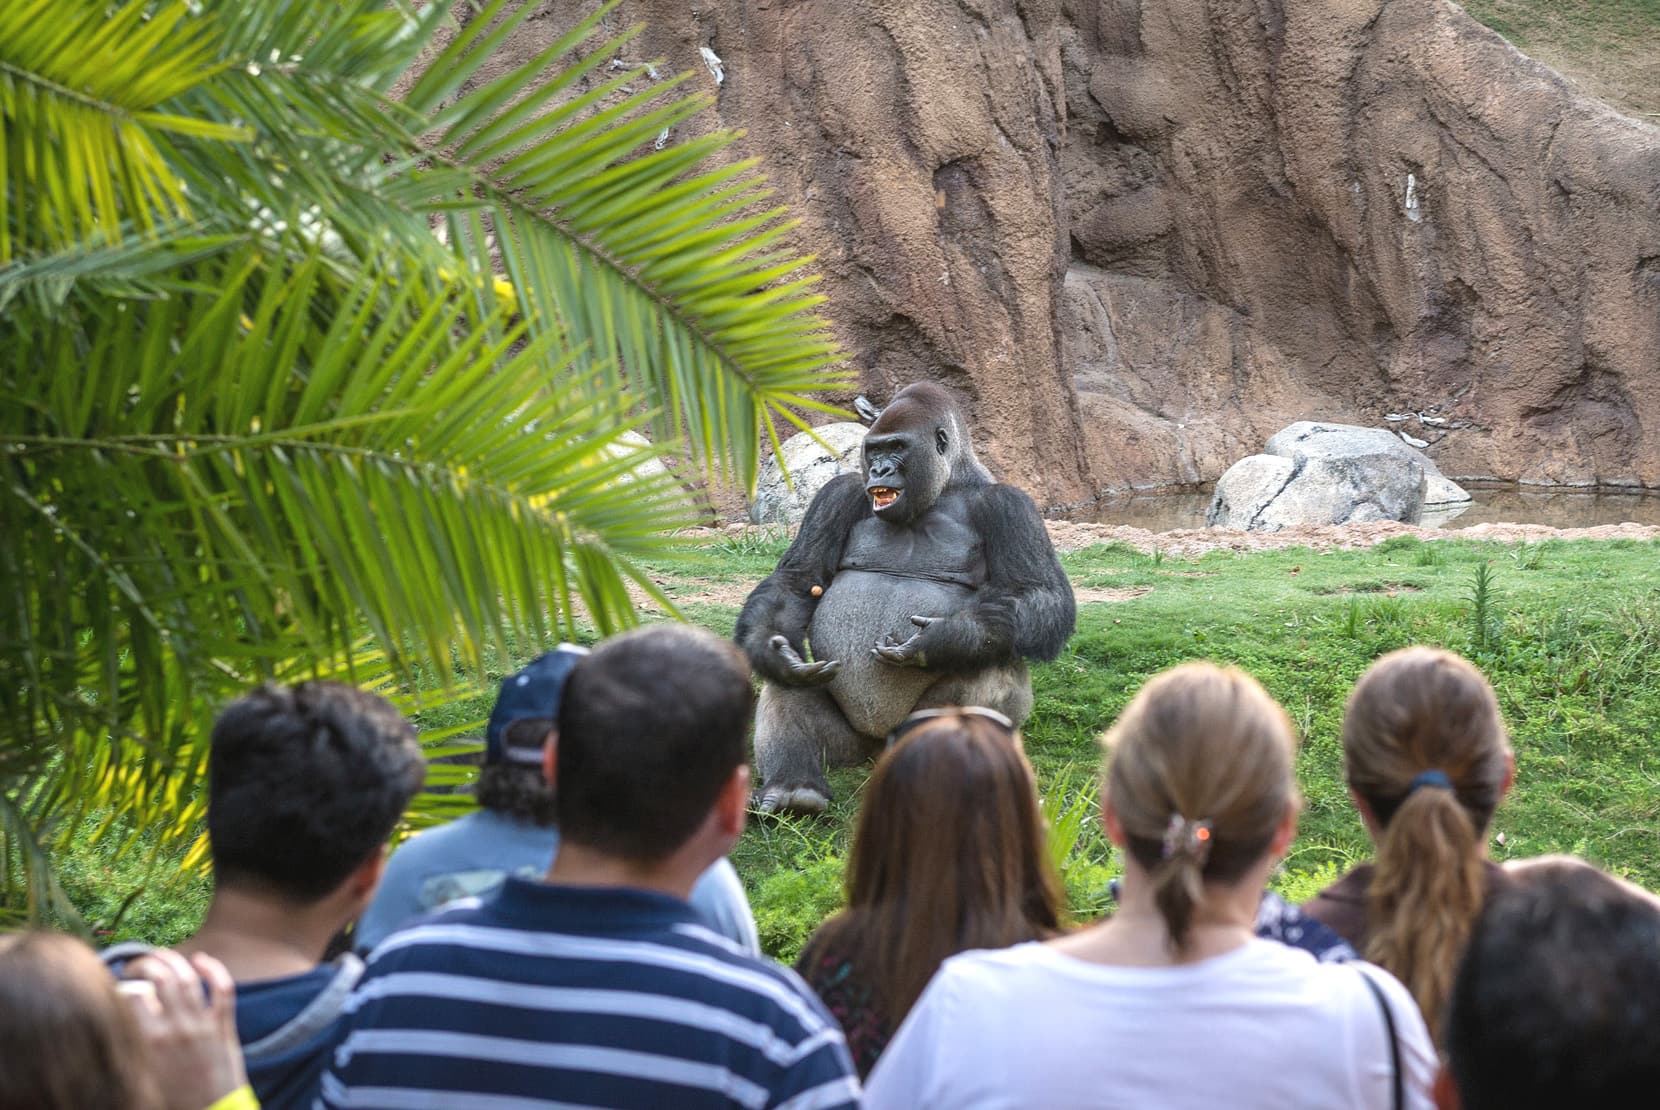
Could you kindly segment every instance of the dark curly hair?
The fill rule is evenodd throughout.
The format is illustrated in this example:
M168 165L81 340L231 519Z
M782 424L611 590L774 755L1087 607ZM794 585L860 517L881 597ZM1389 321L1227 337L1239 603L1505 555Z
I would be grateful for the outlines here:
M301 902L314 902L335 889L385 843L425 777L425 762L413 727L386 699L339 682L315 681L289 686L266 684L231 703L221 713L212 731L209 767L207 827L218 882L263 886Z
M477 782L476 797L480 806L513 818L547 828L557 823L553 787L548 784L541 767L533 764L512 762L484 763L480 770ZM543 718L526 718L513 721L506 727L504 739L508 748L539 749L554 726L554 720Z

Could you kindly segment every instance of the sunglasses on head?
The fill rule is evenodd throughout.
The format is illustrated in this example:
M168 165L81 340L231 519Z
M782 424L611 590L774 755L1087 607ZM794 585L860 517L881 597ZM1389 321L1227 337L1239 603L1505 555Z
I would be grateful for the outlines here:
M981 706L949 706L918 710L907 717L888 734L885 745L891 747L916 728L927 722L941 719L974 717L989 721L1000 728L1012 739L1016 738L1017 730L1011 719L997 710Z

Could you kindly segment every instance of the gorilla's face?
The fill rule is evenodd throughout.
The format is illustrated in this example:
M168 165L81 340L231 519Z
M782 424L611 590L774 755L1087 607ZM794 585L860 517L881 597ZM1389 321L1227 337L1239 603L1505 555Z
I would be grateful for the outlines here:
M955 407L941 391L914 385L900 392L867 433L863 447L863 474L872 509L877 517L895 523L912 522L930 509L950 480L961 422L955 419Z

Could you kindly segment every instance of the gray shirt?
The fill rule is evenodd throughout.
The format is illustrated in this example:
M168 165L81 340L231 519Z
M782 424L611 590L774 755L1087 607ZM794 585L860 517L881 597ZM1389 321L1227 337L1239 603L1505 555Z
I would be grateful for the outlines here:
M457 899L484 895L498 888L508 875L538 880L546 874L559 843L558 829L522 821L482 808L455 821L420 832L400 846L389 859L377 895L358 923L355 944L359 951L369 951L402 925ZM753 955L761 955L756 926L741 883L729 860L717 860L700 878L691 892L690 904L706 923Z

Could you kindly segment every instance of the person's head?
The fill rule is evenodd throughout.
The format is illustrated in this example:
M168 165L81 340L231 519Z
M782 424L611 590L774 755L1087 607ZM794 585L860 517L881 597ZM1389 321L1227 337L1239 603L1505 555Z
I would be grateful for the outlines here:
M553 651L540 656L522 669L503 680L487 726L484 759L479 775L476 796L480 806L543 827L554 825L556 818L553 787L544 774L544 749L557 735L556 722L564 684L577 660L587 654L587 649L562 643Z
M1376 841L1376 869L1369 888L1367 956L1407 984L1434 1033L1457 960L1486 892L1485 843L1487 826L1513 775L1513 759L1492 687L1476 668L1453 653L1414 646L1387 654L1365 671L1348 700L1342 730L1345 773L1352 794Z
M841 922L862 974L874 984L883 1010L894 1026L902 1020L944 958L969 949L1002 947L1051 935L1060 928L1062 897L1046 851L1046 834L1033 775L1012 726L979 710L943 709L915 715L904 723L865 787L847 873L848 909Z
M1660 1089L1660 902L1576 860L1556 860L1509 872L1509 881L1492 895L1478 917L1457 970L1446 1009L1445 1041L1449 1065L1436 1092L1443 1110L1540 1110L1582 1106L1614 1110L1652 1106Z
M66 935L38 932L0 935L0 1110L161 1110L162 1098L137 1025L107 968L85 944Z
M635 864L659 864L699 837L698 851L712 859L724 854L742 831L748 801L747 734L756 701L747 660L738 647L705 630L664 622L605 640L572 668L564 689L547 767L556 789L555 805L562 841Z
M1135 696L1103 739L1108 755L1102 815L1110 837L1147 876L1174 950L1183 953L1212 887L1264 882L1269 866L1294 836L1299 797L1293 775L1296 740L1286 713L1251 676L1239 670L1194 661L1155 676Z
M337 899L344 914L353 917L372 896L383 865L386 842L425 776L425 763L412 726L383 698L343 683L314 681L289 686L265 684L233 702L220 713L212 732L209 767L207 826L217 885L306 907Z

